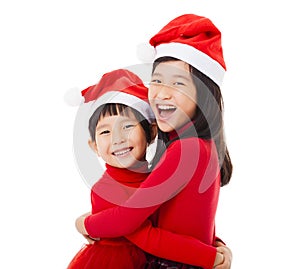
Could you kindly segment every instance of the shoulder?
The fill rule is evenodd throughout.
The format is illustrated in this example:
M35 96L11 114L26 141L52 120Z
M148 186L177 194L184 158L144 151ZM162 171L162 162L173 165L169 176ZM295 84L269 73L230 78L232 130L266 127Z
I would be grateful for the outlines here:
M167 152L180 151L188 151L192 154L198 151L201 151L201 154L209 153L212 151L210 150L215 150L215 145L213 140L205 140L201 138L193 137L189 138L179 139L171 143L167 149Z
M214 148L214 144L212 141L194 137L191 138L187 138L173 141L167 148L165 152L161 157L159 162L156 168L162 165L171 169L171 167L177 167L180 163L184 163L186 167L189 167L189 164L194 165L200 163L198 162L206 163L206 160L210 159L211 152L216 152L211 148Z

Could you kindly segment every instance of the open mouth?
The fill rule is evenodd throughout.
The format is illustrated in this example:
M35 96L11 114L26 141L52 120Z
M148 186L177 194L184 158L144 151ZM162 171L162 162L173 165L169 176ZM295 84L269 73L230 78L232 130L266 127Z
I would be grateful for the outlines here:
M159 104L156 106L157 108L158 113L161 118L167 118L169 117L175 112L176 108L175 106L171 105L165 105Z
M126 148L114 151L112 154L117 157L122 157L126 155L130 152L132 151L133 147L128 147L130 148Z

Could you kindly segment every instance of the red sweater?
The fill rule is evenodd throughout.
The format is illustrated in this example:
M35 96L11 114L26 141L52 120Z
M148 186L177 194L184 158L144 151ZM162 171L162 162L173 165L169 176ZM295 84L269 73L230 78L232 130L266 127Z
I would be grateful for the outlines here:
M139 189L123 204L90 216L85 219L85 227L90 236L98 238L126 236L130 240L144 250L156 256L185 263L192 264L206 268L212 268L217 250L212 246L215 239L214 230L215 226L214 222L220 187L220 179L218 158L214 142L196 138L187 138L181 140L177 140L169 146L155 169L141 185ZM156 210L157 216L157 227L152 227L150 222L145 222Z
M91 195L92 210L92 214L95 214L112 207L114 207L117 205L123 205L136 190L149 174L146 162L145 165L138 170L140 171L135 171L119 168L114 167L106 164L106 170L101 179L96 182L92 188Z

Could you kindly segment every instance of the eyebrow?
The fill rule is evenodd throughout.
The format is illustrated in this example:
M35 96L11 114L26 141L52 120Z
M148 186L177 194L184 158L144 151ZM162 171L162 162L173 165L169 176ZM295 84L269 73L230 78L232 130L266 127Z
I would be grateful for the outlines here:
M151 76L157 76L161 77L162 75L159 73L155 72L151 74L153 75Z
M191 81L190 78L184 75L175 75L172 77L179 78L183 79L187 81Z
M118 122L118 124L123 124L125 122L138 122L138 120L136 119L127 118L125 119L124 119ZM96 130L98 130L102 128L109 128L110 126L110 124L104 123L106 124L101 124L98 126L97 126Z
M171 76L174 78L177 78L185 80L190 82L191 80L190 78L184 75L176 74ZM163 75L160 73L155 72L155 73L152 74L152 76L162 77Z
M109 124L101 124L95 128L97 129L95 130L98 130L104 128L108 128L109 126Z

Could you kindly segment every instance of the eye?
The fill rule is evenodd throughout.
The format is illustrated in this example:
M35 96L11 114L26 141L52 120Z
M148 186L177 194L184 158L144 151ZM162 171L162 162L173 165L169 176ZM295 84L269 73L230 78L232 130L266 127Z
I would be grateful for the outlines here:
M174 85L177 86L184 86L186 85L182 82L174 82Z
M125 124L123 128L126 129L130 129L135 127L135 125L133 124Z
M110 131L108 130L103 130L99 132L99 135L105 135L110 133Z
M157 79L152 79L151 82L151 84L158 84L162 83L161 80Z

